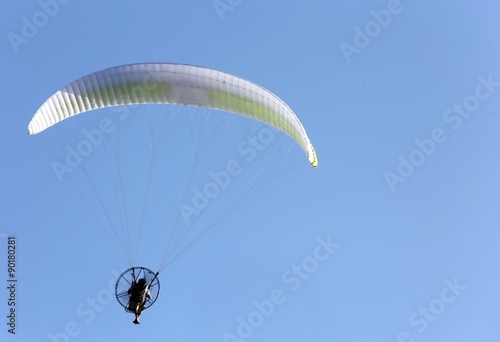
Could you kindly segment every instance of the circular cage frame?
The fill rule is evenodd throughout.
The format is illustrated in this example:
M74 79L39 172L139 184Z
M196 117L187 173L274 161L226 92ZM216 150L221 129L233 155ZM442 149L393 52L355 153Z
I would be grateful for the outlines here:
M144 306L144 310L152 306L156 301L160 292L160 283L157 274L149 269L144 267L131 267L122 273L117 279L115 287L115 296L119 304L128 312L134 312L128 309L130 297L128 291L132 285L132 283L137 281L138 279L145 278L150 290L151 296L150 300L147 298Z

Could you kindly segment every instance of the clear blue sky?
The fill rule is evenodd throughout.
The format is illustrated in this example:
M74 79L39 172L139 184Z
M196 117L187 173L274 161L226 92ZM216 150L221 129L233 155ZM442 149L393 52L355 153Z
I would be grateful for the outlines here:
M279 2L241 0L141 1L26 0L4 4L1 12L1 136L2 176L0 235L0 340L5 341L246 341L492 341L499 340L500 183L500 139L499 2L432 1ZM140 62L173 62L200 65L232 73L258 83L283 98L299 116L318 152L319 168L311 169L302 151L285 136L277 134L270 154L245 169L258 175L271 167L274 155L285 158L278 166L289 168L218 225L199 238L160 274L162 289L158 302L144 313L139 327L110 296L116 274L129 265L82 199L86 193L74 190L81 180L58 182L50 163L60 158L68 141L59 140L66 132L81 132L79 124L92 126L111 111L96 112L89 122L76 121L33 137L26 134L27 123L46 98L68 83L91 72L118 65ZM162 235L167 227L165 216L177 206L167 191L151 202L166 204L163 212L157 208L143 234L137 263L157 269L164 249ZM16 335L8 333L7 235L16 237ZM215 200L205 221L219 217L251 180L248 175ZM204 172L217 171L232 152L214 147L212 160ZM237 121L240 136L230 137L235 145L247 138L249 121ZM134 174L124 174L125 183L138 184ZM159 163L160 170L169 169L168 159ZM188 146L191 139L185 136L179 145ZM114 196L104 191L105 200Z

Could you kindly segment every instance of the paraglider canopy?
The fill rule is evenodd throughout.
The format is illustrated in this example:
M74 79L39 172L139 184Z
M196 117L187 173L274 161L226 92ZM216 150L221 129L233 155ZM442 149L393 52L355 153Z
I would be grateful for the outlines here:
M145 301L143 311L155 303L159 295L160 289L160 285L158 277L158 273L155 273L149 269L144 267L132 267L122 273L117 280L115 287L115 294L117 301L123 306L127 312L134 312L129 309L129 303L131 294L130 290L134 284L138 283L143 278L151 294L151 298L145 298Z
M268 90L256 84L238 77L213 69L183 64L161 63L140 63L114 67L99 71L80 78L53 94L37 111L28 126L28 134L36 134L65 119L92 110L123 105L142 104L177 104L222 110L246 116L273 126L287 134L297 142L305 152L312 166L316 167L318 163L316 153L299 119L287 104Z

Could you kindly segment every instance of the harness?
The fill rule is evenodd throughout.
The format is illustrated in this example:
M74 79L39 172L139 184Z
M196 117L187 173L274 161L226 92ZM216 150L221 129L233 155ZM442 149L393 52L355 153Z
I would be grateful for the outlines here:
M133 269L132 271L132 276L133 278L130 296L125 310L131 312L138 313L142 312L147 299L146 296L150 289L151 285L155 280L159 273L156 273L154 277L149 284L145 283L142 289L137 289L138 283L135 276Z

